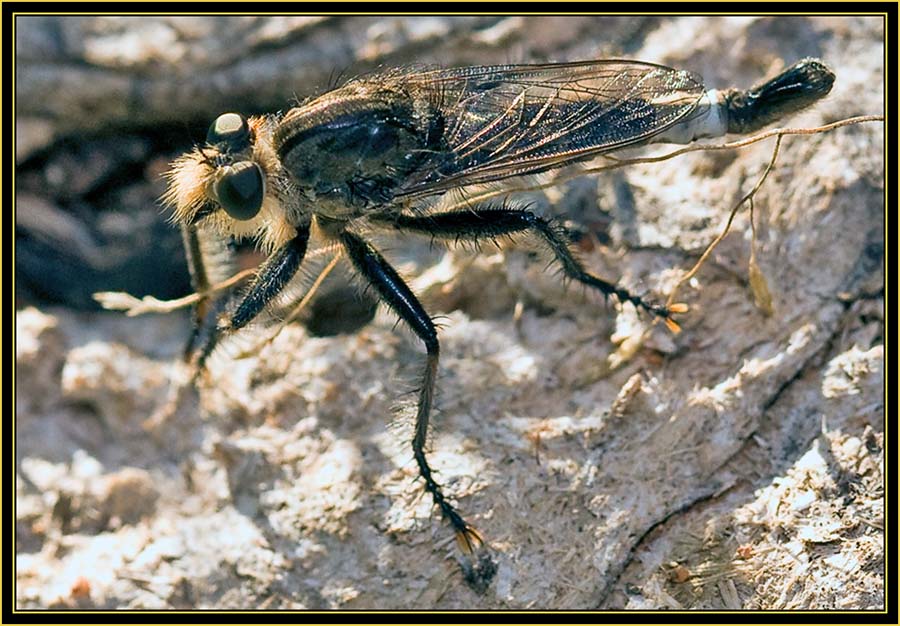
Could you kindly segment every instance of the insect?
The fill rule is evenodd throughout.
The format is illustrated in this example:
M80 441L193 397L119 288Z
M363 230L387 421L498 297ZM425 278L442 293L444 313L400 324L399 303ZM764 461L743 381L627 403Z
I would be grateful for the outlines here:
M165 200L182 230L194 285L199 294L232 273L228 240L252 238L269 254L248 288L217 300L203 299L195 309L195 329L186 352L200 371L222 337L237 332L275 304L300 269L311 243L335 246L367 285L423 341L426 357L419 381L412 450L424 488L456 535L465 577L476 589L486 586L496 570L480 533L462 516L435 478L425 450L439 364L440 344L434 322L399 274L365 235L373 229L426 234L436 241L472 241L524 234L535 236L552 254L567 278L633 306L677 329L673 316L686 308L653 303L589 272L571 250L565 232L553 222L525 209L506 204L476 204L442 211L435 199L453 189L547 171L627 147L654 142L689 143L698 139L752 131L820 99L830 91L835 76L821 61L805 58L774 78L748 90L707 91L696 74L645 62L610 60L537 65L514 65L436 69L405 68L357 77L282 114L247 118L234 112L221 115L211 124L205 142L172 163Z

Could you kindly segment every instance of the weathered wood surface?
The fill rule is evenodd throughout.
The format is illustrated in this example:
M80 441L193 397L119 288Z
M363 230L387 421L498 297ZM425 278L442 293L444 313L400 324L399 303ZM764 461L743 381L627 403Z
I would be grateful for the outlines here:
M616 369L611 337L637 325L631 313L559 288L558 279L525 254L457 251L446 257L408 240L384 240L432 311L449 316L443 332L440 411L432 450L441 478L498 554L498 578L482 597L465 586L453 561L448 532L419 493L404 426L386 426L420 357L419 344L383 313L359 333L316 338L294 325L256 358L234 362L234 348L216 355L198 400L188 395L169 421L145 421L165 404L188 325L185 316L135 318L71 310L91 306L90 292L116 289L167 297L187 290L178 238L155 203L166 162L204 135L207 122L224 110L276 110L327 87L332 75L412 62L452 64L632 57L695 70L712 86L749 85L804 56L822 57L838 74L832 96L790 123L808 126L883 109L883 29L875 18L603 18L599 17L35 18L17 24L17 275L20 303L37 303L53 317L21 312L17 329L18 597L19 606L354 608L874 608L883 603L883 246L883 126L869 125L785 141L777 168L756 199L760 263L775 297L775 315L767 317L755 307L746 281L750 227L745 214L682 299L692 306L677 337L659 328ZM584 251L592 268L645 292L665 290L717 233L733 203L752 186L770 157L770 144L734 153L701 154L569 183L561 192L527 196L547 213L586 221L607 246ZM526 303L519 324L511 319L516 300Z

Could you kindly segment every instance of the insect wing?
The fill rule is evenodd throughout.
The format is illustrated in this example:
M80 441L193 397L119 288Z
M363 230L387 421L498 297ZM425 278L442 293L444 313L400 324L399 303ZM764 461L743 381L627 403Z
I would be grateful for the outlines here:
M395 197L423 196L466 185L489 182L517 175L534 174L648 140L690 115L705 91L701 79L693 73L642 62L610 60L559 64L470 67L420 72L404 79L411 93L431 93L443 118L443 149L433 152L400 187Z

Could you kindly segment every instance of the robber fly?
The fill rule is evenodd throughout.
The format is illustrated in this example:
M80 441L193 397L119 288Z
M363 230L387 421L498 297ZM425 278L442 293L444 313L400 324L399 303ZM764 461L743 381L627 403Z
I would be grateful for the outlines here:
M281 114L248 118L236 113L224 113L211 124L205 142L174 162L165 199L182 229L195 290L203 292L230 273L228 239L254 238L269 254L249 288L213 303L203 301L195 313L195 330L189 351L199 370L222 337L240 330L269 308L296 276L312 239L336 247L375 294L422 340L427 355L419 387L412 450L424 487L456 534L467 581L479 588L487 584L496 570L479 533L458 511L435 478L425 451L438 367L439 341L435 325L410 288L364 234L375 228L425 234L437 241L473 241L528 233L544 243L569 279L636 307L676 328L673 315L684 310L653 303L587 271L571 250L564 232L550 220L508 204L478 204L451 211L437 209L436 196L469 185L540 173L627 147L655 142L688 143L701 138L751 132L828 94L835 76L822 62L806 58L768 81L748 90L707 91L696 74L644 62L612 60L535 65L514 65L436 69L398 69L359 77Z

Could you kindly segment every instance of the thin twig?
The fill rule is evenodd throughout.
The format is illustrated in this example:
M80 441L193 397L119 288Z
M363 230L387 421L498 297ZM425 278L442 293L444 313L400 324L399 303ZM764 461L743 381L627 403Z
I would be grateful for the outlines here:
M213 294L226 289L241 281L254 273L255 269L251 268L239 272L226 280L211 286L208 290L171 300L160 300L152 296L145 296L141 299L124 292L98 292L93 294L93 298L106 310L122 310L126 312L126 316L133 317L149 313L169 313L178 309L188 307Z
M700 258L694 265L676 284L672 290L667 301L667 306L671 306L681 286L692 278L699 270L714 250L727 234L739 209L744 203L752 200L774 167L779 151L782 135L778 135L771 159L766 169L751 191L746 194L735 204L730 213L723 231L709 244Z
M160 300L152 296L146 296L139 298L126 292L95 292L92 297L105 309L125 311L128 318L150 313L170 313L176 310L190 306L218 292L228 289L256 272L256 268L249 268L238 272L229 278L213 285L207 290L171 300ZM318 249L307 254L307 259L315 258L331 251L331 246Z

